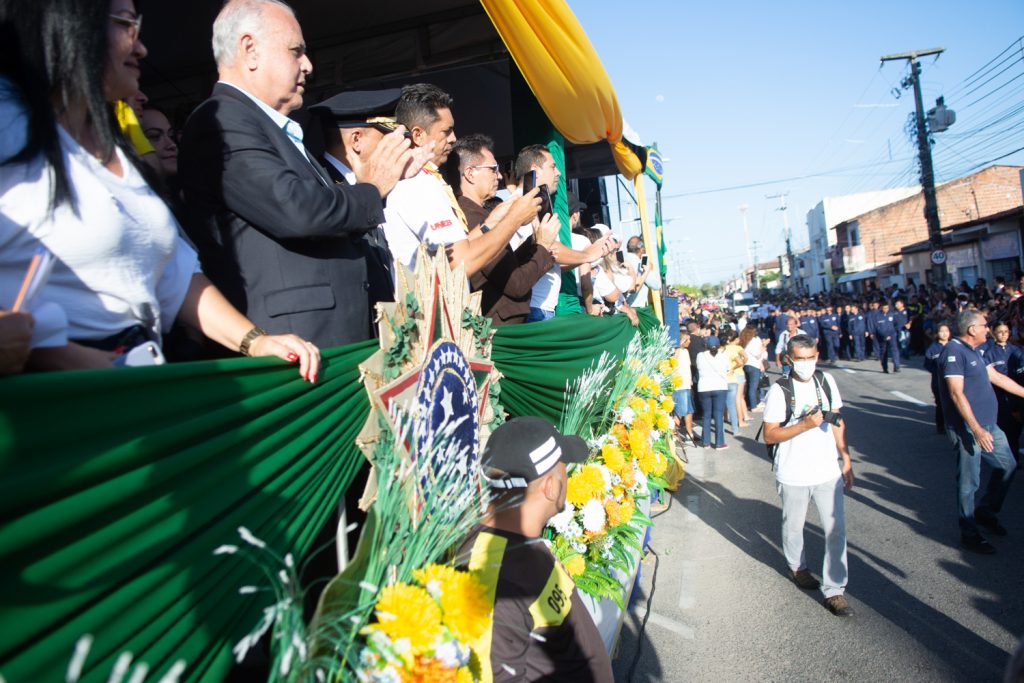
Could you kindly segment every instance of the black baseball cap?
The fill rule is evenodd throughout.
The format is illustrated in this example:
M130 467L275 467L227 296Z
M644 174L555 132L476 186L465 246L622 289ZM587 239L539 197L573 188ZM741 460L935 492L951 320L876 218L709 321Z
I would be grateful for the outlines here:
M332 120L338 128L361 127L373 126L386 133L396 129L395 110L402 91L398 88L376 90L356 90L339 93L309 108L310 113Z
M527 416L513 418L497 428L490 436L482 456L482 464L485 468L499 471L502 475L488 480L491 487L501 489L525 488L529 483L545 475L560 462L568 464L585 462L589 454L589 449L585 441L579 437L562 435L548 422L538 417Z
M575 193L569 192L567 197L568 205L568 213L571 215L587 208L587 204L581 201L580 200Z

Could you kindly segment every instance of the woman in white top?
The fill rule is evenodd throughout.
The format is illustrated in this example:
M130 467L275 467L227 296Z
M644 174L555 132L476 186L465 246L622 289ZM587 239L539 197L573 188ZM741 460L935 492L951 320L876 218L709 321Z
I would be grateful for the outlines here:
M141 162L120 135L108 103L128 98L138 90L139 63L147 51L139 39L141 20L131 0L84 0L38 3L26 1L7 3L5 23L16 26L18 36L37 38L2 45L10 79L0 79L0 120L25 119L19 140L3 153L0 178L0 306L10 306L32 256L41 246L54 255L57 263L38 301L60 307L67 319L48 330L51 346L32 350L30 369L109 368L121 350L143 341L158 341L177 317L225 347L256 356L275 356L299 364L302 377L313 382L319 370L319 349L294 335L267 335L233 307L199 270L196 254L179 236L178 226L165 203L151 189L140 172Z
M746 381L746 402L748 410L752 412L761 412L764 408L763 402L760 398L760 391L759 386L762 373L766 368L767 352L763 341L757 334L755 326L749 326L744 328L739 337L739 342L744 348L747 359L743 369Z
M717 336L710 336L705 339L706 350L697 354L696 363L698 378L697 388L703 412L702 421L702 445L706 448L727 449L724 440L724 417L730 367L728 356L721 352L720 342ZM711 440L711 424L713 418L715 425L715 439Z

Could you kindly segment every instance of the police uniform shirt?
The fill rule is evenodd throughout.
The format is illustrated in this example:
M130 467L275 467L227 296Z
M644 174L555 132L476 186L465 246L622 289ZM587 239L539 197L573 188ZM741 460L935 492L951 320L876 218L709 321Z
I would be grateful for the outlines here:
M438 248L443 248L467 238L466 230L460 219L456 216L442 182L425 169L413 177L399 181L387 197L384 230L389 246L396 263L402 263L411 271L415 270L418 248L421 243L426 244L429 254L434 254Z
M817 338L819 330L818 327L818 322L816 318L812 316L803 316L800 321L800 328L804 333L813 338Z
M866 330L866 322L863 314L859 313L855 314L851 313L848 322L848 326L850 334L859 334L863 335Z
M895 336L897 330L896 325L896 319L893 312L889 312L888 314L880 313L875 323L875 333L881 337L891 337Z
M1016 349L1014 345L1008 343L1004 346L1000 346L995 340L991 339L980 346L978 349L979 354L984 358L986 365L991 365L998 372L1004 375L1008 375L1008 371L1007 362Z
M940 356L939 364L943 378L958 377L963 378L963 393L978 423L983 426L996 424L998 408L996 396L988 375L987 367L981 354L958 338L953 338L946 346L945 352ZM965 426L963 419L950 397L947 382L943 381L939 385L944 417L947 425L953 429L963 430Z
M600 634L581 600L570 575L556 559L544 540L528 538L513 532L478 526L463 545L460 556L469 558L469 567L481 580L493 605L492 626L472 647L481 655L481 681L551 681L612 683L613 677L609 657Z
M941 368L939 364L940 358L944 351L947 344L941 342L936 340L926 349L924 359L924 368L930 372L933 376L937 376Z

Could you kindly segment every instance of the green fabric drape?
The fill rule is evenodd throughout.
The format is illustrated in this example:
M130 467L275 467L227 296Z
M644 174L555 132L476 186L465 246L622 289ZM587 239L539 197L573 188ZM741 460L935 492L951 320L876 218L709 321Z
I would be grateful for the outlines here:
M0 380L0 633L0 673L10 682L61 680L77 639L88 632L96 638L82 680L105 681L117 654L128 650L158 676L179 659L187 661L186 680L221 680L231 665L231 647L254 626L272 594L237 595L242 585L267 585L259 570L238 557L214 557L211 550L225 543L241 545L235 528L245 525L277 552L304 556L364 458L353 443L368 414L369 404L356 367L375 350L375 341L323 351L326 364L315 387L301 381L294 367L268 359L239 359L143 368L21 376ZM610 319L570 316L542 323L501 328L495 336L493 358L503 375L501 400L512 415L533 414L557 421L565 385L605 349L620 356L636 330L620 315ZM651 315L642 314L641 330L658 323Z

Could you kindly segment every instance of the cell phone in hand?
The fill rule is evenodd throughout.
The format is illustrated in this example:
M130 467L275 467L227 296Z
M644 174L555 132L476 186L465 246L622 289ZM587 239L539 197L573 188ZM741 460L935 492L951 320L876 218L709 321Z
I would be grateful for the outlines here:
M540 190L538 194L541 200L541 204L539 214L541 217L553 213L553 209L550 195L546 186L541 186Z
M523 194L526 195L536 187L537 183L537 170L530 170L523 177Z
M641 268L646 268L648 265L648 255L644 254L641 258L640 262Z
M624 255L622 251L616 251L616 259L618 263L623 264L624 262Z

